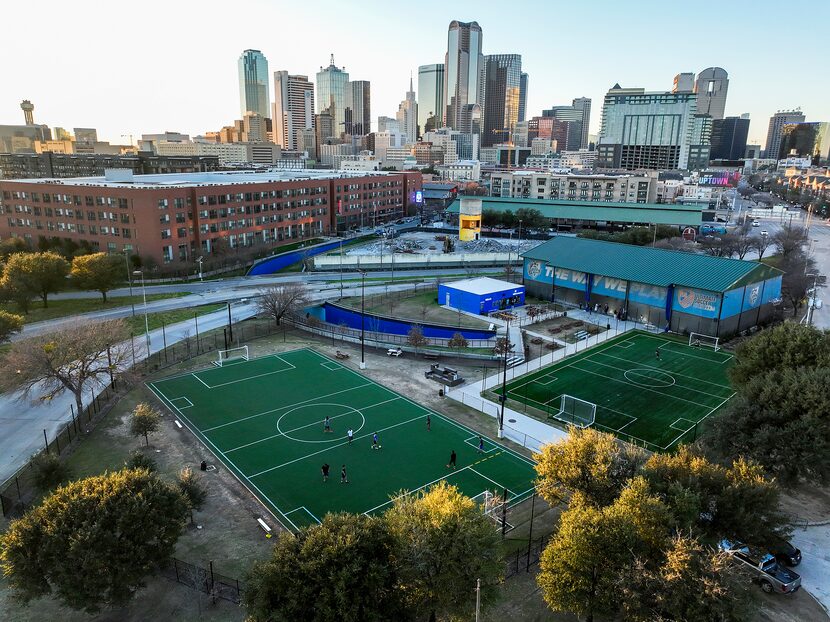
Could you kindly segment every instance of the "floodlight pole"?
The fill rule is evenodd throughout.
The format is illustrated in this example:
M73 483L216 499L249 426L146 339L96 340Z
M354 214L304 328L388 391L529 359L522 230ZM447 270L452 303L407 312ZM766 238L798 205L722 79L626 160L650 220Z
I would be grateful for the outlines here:
M149 328L147 308L146 292L144 274L142 270L136 270L132 274L141 276L141 280L144 312L145 324L145 331L147 347L147 355L149 359L151 352L151 340L149 332Z
M135 309L133 297L132 282L132 278L131 272L129 266L129 252L126 248L124 253L125 259L125 264L127 272L131 306L131 313L132 317L135 317Z
M366 274L365 270L360 270L361 276L361 335L360 339L361 343L361 356L360 369L366 369L365 356L365 278Z
M504 359L503 380L501 398L501 405L499 417L499 424L497 436L500 440L504 435L503 431L504 423L504 413L506 398L506 385L507 363L507 356L510 350L510 344L509 329L510 319L508 315L506 323L506 341L503 355Z

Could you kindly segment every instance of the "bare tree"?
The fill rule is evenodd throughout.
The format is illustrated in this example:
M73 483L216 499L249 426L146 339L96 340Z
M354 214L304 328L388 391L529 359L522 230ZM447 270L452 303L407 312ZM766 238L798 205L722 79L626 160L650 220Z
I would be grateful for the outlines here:
M735 237L733 246L736 254L739 259L743 260L749 251L755 247L755 242L754 237L742 231L737 235Z
M413 325L407 335L407 343L411 346L415 348L416 352L422 347L428 343L427 339L424 335L421 327L417 325Z
M291 282L273 286L260 290L260 295L257 301L257 312L275 321L278 326L282 318L296 313L309 303L308 293L304 284L296 282Z
M782 258L786 258L795 253L801 251L808 238L806 229L798 226L787 226L774 234L773 240Z
M119 319L95 323L76 324L57 333L43 335L14 343L2 362L2 367L9 372L0 375L0 388L9 391L21 390L24 398L35 395L42 400L50 400L66 391L73 393L79 413L83 408L82 400L84 391L105 386L109 383L111 375L126 368L129 357L129 332L124 321Z
M501 356L505 356L515 348L515 344L511 343L510 342L508 337L498 337L495 344L494 349L494 354Z
M759 259L763 258L764 254L772 242L768 235L760 235L756 236L752 236L753 248L758 251L759 255Z
M807 297L807 290L813 286L814 276L807 276L817 270L815 262L801 250L782 257L777 267L784 271L782 282L782 297L789 301L793 308L794 316L798 315L799 310Z
M448 342L449 347L460 351L460 350L468 347L468 341L460 332L456 332Z

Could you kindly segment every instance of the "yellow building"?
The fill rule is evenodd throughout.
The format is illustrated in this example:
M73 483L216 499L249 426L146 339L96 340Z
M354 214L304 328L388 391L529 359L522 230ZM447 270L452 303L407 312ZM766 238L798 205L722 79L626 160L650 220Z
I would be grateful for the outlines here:
M459 216L459 241L477 240L480 236L482 213L482 202L481 198L473 197L461 197L460 201Z

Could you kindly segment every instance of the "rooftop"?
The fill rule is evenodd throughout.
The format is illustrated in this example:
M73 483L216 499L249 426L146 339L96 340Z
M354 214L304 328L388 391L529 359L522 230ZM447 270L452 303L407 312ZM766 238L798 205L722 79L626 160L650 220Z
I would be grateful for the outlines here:
M112 181L103 176L68 178L51 178L8 180L21 183L75 185L128 188L192 187L228 185L232 184L289 182L320 179L324 180L341 178L346 179L370 176L387 176L395 173L371 171L343 171L300 169L274 169L267 171L228 171L142 175L134 175L131 181Z
M688 252L668 250L565 236L558 236L522 254L525 258L543 261L551 266L663 287L671 285L703 289L709 291L722 292L747 284L774 277L783 273L779 270L758 262L724 258Z
M486 277L479 277L444 283L448 287L479 295L483 295L507 290L511 290L524 287L521 285Z

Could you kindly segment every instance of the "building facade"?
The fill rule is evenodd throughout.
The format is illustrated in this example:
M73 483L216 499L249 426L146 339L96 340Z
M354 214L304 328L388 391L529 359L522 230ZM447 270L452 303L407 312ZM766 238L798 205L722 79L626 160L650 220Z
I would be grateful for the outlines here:
M274 131L274 141L283 148L291 150L298 149L298 134L304 130L314 129L314 85L309 81L307 76L297 75L291 75L286 71L275 71L274 76L274 99L272 116Z
M276 247L289 241L320 235L361 222L368 224L402 216L421 188L421 173L336 173L307 170L303 171L235 172L138 176L127 179L123 176L57 180L17 180L0 182L0 238L20 237L35 245L41 235L88 242L96 250L113 253L127 252L151 258L161 264L192 264L195 258L233 250Z
M799 109L787 111L778 111L770 118L766 142L765 157L769 159L779 159L783 129L784 125L788 124L805 122L806 117Z
M508 172L493 172L490 177L491 185L490 196L506 198L524 198L569 201L582 201L628 203L653 203L656 199L656 179L646 175L618 174L589 174L540 172L524 170Z
M449 24L447 53L445 57L444 82L443 92L444 96L443 126L464 131L460 126L460 118L464 107L471 104L483 105L483 99L481 74L484 60L482 50L482 28L475 22L466 23L454 20Z
M700 72L697 77L694 90L697 95L697 113L709 115L714 120L724 119L729 80L727 71L719 67L710 67Z
M242 117L249 111L260 115L264 118L270 118L269 76L267 59L260 50L249 50L243 52L238 61L238 71L240 98L240 113ZM76 128L76 140L80 140Z
M344 113L344 132L349 135L356 136L363 136L371 132L371 109L370 105L371 95L370 81L361 80L359 81L352 81L347 84L347 91L346 107Z
M811 159L813 165L817 166L822 163L830 163L830 123L824 122L784 124L781 135L781 143L778 156L779 160L793 154Z
M410 85L404 100L400 104L396 116L400 132L403 134L407 143L413 143L417 141L418 137L418 107L415 94L413 87L412 78L410 78Z
M443 99L444 77L444 63L419 66L418 71L418 87L417 96L419 137L428 131L437 129L443 125L443 116L444 106Z
M527 107L527 100L529 84L529 75L526 73L522 73L520 80L519 107L518 122L522 122L526 121Z
M344 131L345 123L345 111L347 100L347 93L349 78L349 74L334 64L334 58L332 54L329 67L321 67L316 77L317 114L327 111L332 117L332 136L338 139Z
M137 174L152 174L209 172L217 170L220 164L217 156L169 156L140 152L136 155L115 156L107 155L73 154L60 154L49 152L39 154L0 154L0 180L23 179L89 177L103 175L106 169L128 169Z
M516 123L519 121L519 115L521 84L521 54L498 54L484 56L484 82L483 129L481 143L485 148L501 143L511 142Z
M714 160L738 160L744 158L747 147L747 141L750 122L749 114L738 117L727 117L723 119L715 119L712 123L711 153L710 158Z

